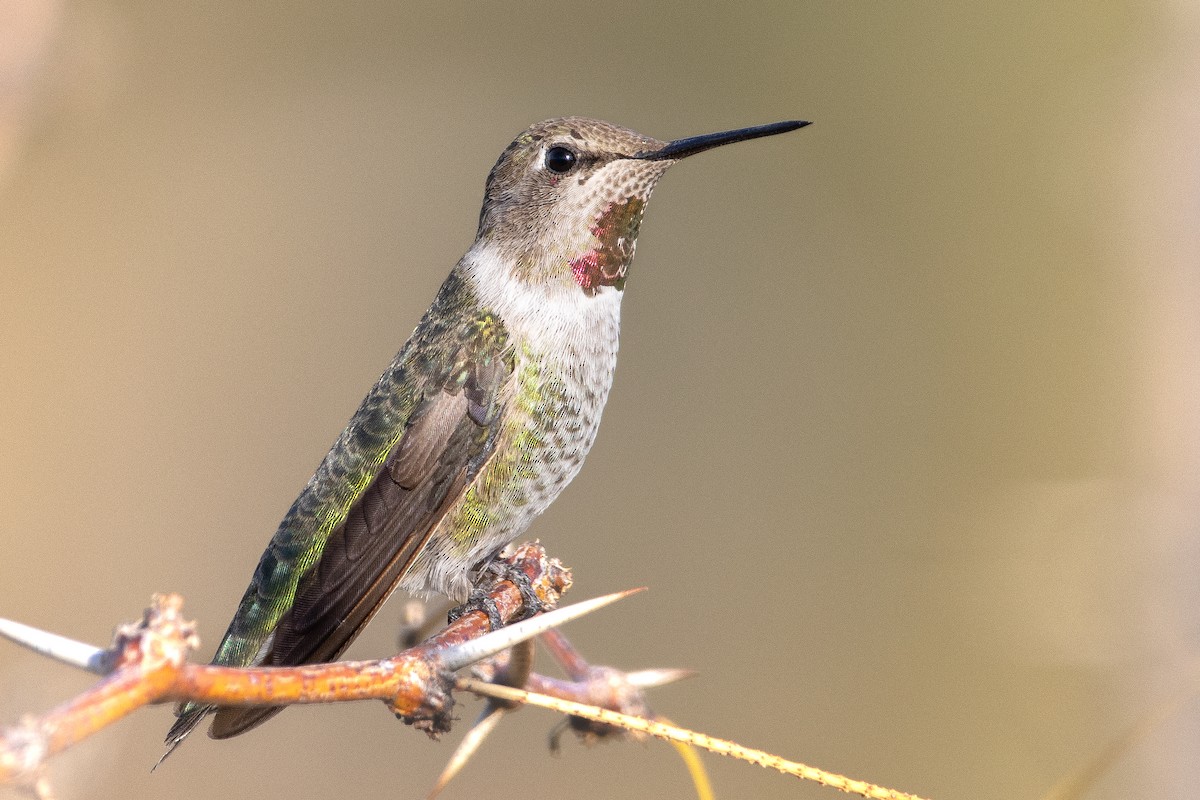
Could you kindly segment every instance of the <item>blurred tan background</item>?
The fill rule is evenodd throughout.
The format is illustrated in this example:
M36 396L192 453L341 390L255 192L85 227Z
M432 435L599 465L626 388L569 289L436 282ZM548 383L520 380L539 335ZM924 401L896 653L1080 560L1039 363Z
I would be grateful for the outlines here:
M100 644L157 591L181 591L210 655L275 524L472 238L485 174L510 138L534 120L565 114L592 114L665 139L801 116L816 123L802 132L710 153L678 167L661 183L644 226L625 304L622 362L599 441L581 477L531 532L577 571L574 600L645 583L652 591L570 629L593 659L626 667L690 666L700 677L655 693L655 708L684 724L808 762L935 798L1036 798L1196 674L1200 433L1200 13L1190 1L963 4L520 2L502 10L471 4L5 1L0 18L0 614ZM458 731L437 745L397 723L377 704L291 710L252 735L221 743L198 736L152 776L169 710L147 709L52 763L61 798L423 797L479 705L464 704ZM659 742L545 751L554 716L530 709L509 719L448 797L689 797L680 760ZM1192 700L1111 768L1088 798L1191 798L1199 775L1200 701ZM89 681L0 642L0 723L52 707ZM836 794L751 767L707 758L720 798L832 797ZM391 603L350 655L390 654L401 603Z

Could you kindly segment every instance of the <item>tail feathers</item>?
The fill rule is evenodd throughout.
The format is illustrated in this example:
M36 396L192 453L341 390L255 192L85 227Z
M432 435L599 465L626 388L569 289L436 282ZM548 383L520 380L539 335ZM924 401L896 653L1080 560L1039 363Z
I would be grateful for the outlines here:
M193 704L181 705L177 713L178 718L169 731L165 741L167 749L152 770L156 769L162 762L166 760L183 741L200 723L209 712L216 709L212 706L201 706Z
M215 739L224 739L239 735L263 723L284 709L283 705L270 707L226 707L217 709L209 735Z

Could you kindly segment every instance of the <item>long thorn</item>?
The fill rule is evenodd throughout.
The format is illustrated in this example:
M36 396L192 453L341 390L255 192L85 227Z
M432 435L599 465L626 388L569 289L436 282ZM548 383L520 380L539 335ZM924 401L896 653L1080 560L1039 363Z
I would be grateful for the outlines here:
M434 800L461 771L479 749L486 738L495 728L506 713L512 709L489 704L474 726L466 734L426 799Z
M660 668L662 669L649 669L625 673L625 680L632 686L639 688L654 688L676 682L684 679L693 677L697 674L695 670L683 669Z
M62 663L100 675L107 675L113 670L108 651L103 649L11 620L0 618L0 635L18 644Z
M448 670L453 671L508 649L516 644L592 612L602 607L644 590L639 588L611 594L585 601L532 617L490 633L482 637L447 648L441 654L442 665Z

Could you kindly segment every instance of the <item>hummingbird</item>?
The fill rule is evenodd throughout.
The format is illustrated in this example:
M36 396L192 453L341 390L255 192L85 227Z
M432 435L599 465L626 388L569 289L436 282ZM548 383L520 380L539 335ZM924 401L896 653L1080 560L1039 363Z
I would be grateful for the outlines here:
M231 666L288 666L333 661L345 650L397 588L425 597L441 594L457 601L466 598L484 567L531 524L578 473L595 439L616 366L621 302L643 214L656 182L677 161L714 147L795 130L810 123L789 121L663 142L607 122L567 116L535 124L516 137L489 172L475 242L450 273L410 337L369 393L284 517L261 557L212 663ZM219 739L242 734L279 712L281 707L216 707L187 702L176 709L177 720L167 735L167 755L211 712L210 736Z

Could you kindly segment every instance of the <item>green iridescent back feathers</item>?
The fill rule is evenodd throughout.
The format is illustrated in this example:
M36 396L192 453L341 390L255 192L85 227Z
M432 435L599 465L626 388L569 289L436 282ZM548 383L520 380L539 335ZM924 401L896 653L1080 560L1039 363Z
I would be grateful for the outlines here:
M495 316L481 309L467 281L455 269L405 347L375 385L282 522L262 556L213 663L243 666L294 664L335 659L387 598L448 506L481 469L493 451L499 426L501 389L512 376L513 358L505 327ZM258 722L274 709L223 709L214 723L214 735L231 735ZM181 732L195 725L207 709L193 706L181 709L176 726Z

